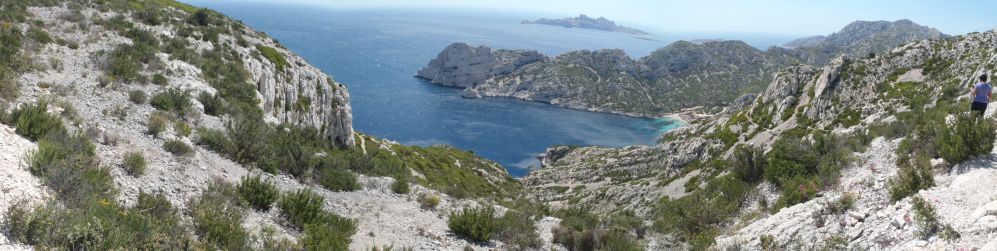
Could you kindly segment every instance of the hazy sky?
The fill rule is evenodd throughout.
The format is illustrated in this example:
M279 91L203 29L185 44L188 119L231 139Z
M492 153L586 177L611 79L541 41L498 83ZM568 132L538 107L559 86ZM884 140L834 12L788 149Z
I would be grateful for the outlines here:
M945 33L956 35L993 29L997 24L997 1L988 0L980 1L874 0L846 0L824 1L792 0L723 1L715 0L495 0L251 0L267 2L295 2L324 5L335 8L417 8L482 9L502 11L545 13L560 16L575 16L581 13L596 17L604 16L617 22L652 30L667 31L722 32L764 33L810 35L833 33L854 20L894 20L906 18L923 25L934 27Z

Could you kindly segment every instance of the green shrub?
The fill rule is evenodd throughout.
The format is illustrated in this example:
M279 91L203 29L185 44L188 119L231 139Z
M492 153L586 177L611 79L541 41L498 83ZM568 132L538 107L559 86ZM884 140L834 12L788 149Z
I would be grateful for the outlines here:
M211 249L230 250L241 250L247 248L248 234L242 225L246 210L238 205L238 196L235 188L228 184L215 182L210 184L200 197L194 200L190 204L191 215L193 219L197 236Z
M116 193L112 177L108 169L99 167L99 161L95 155L95 147L83 133L72 135L61 132L50 134L38 142L38 149L30 158L30 170L32 174L41 177L44 184L54 191L60 201L72 207L82 206L96 199L110 199Z
M24 104L19 109L15 109L8 117L13 121L16 128L15 132L24 137L36 141L50 133L57 133L65 131L61 118L57 116L48 113L48 104L45 100L32 104Z
M140 190L140 192L134 209L145 212L151 216L159 218L166 218L175 217L176 211L169 199L162 193L150 194Z
M167 120L166 115L159 113L152 113L149 118L147 125L147 133L154 136L158 137L165 129Z
M124 168L129 174L137 177L142 175L144 172L147 164L144 155L140 152L128 152L123 155L123 162L122 164Z
M301 229L306 225L312 223L320 222L323 214L322 208L324 204L324 200L321 196L310 190L306 189L301 189L296 191L288 193L283 196L278 204L284 216L295 226Z
M535 225L534 218L529 214L517 211L509 210L500 218L493 223L494 229L492 233L494 239L499 240L517 250L538 249L542 244L536 233L537 229Z
M173 112L178 115L183 115L191 109L192 105L190 98L190 92L179 88L170 88L165 91L159 93L152 97L150 104L158 110L169 111Z
M357 175L349 171L333 168L324 168L319 175L319 183L324 187L332 191L352 191L360 189L361 186L357 179Z
M153 84L163 86L167 84L168 82L167 78L163 75L158 73L153 75L152 82Z
M752 183L760 181L763 177L764 169L766 165L764 151L755 147L742 145L738 145L736 148L730 161L733 171L738 178L746 182Z
M141 43L131 44L132 45L125 44L119 45L108 55L109 59L103 69L107 72L110 78L114 80L131 81L142 81L146 79L140 72L143 68L143 64L156 60L154 47L150 45Z
M0 99L4 100L9 101L15 100L20 94L20 85L17 80L16 75L14 72L4 65L0 63Z
M889 186L890 196L893 201L898 201L902 199L915 194L920 190L929 188L934 186L934 177L930 165L930 160L923 155L918 155L912 160L904 161L898 164L897 175L889 181Z
M279 52L275 49L271 47L266 46L259 44L256 45L257 50L261 52L263 56L267 58L269 61L275 65L278 71L283 71L285 66L288 64L283 54Z
M396 178L394 182L392 182L391 187L390 187L393 192L397 194L407 194L410 190L409 183L406 178Z
M245 164L256 162L259 158L264 156L265 150L267 150L267 144L271 129L262 119L254 117L243 116L232 122L227 123L227 132L230 143L227 151L232 159L238 162Z
M174 123L174 127L173 128L175 133L178 135L186 137L190 135L192 131L191 127L186 123L182 121L179 120Z
M249 176L243 177L237 188L239 195L253 207L262 210L269 210L272 203L276 201L279 195L279 192L273 183L262 180L260 175L256 175L254 176Z
M707 181L706 186L678 199L662 198L655 207L654 226L659 231L665 233L673 233L677 236L693 244L694 248L704 248L713 243L713 238L717 233L718 226L725 223L729 218L737 214L752 186L733 175L725 175Z
M227 149L229 149L231 143L224 131L203 127L199 127L197 130L197 144L205 147L209 149L218 153L226 153Z
M129 92L129 100L134 103L137 104L145 104L147 98L146 93L140 90L134 90Z
M318 250L341 251L349 250L349 245L351 241L351 235L339 230L341 227L326 223L307 224L304 229L304 236L300 242L305 250Z
M202 91L198 97L198 101L202 103L204 107L204 113L214 116L218 116L222 114L225 109L224 102L222 98L216 95L212 95L206 92Z
M490 241L492 232L496 223L495 210L489 206L476 208L465 208L458 212L451 213L449 217L448 224L450 230L460 237L465 238L471 241L480 242Z
M973 115L961 114L956 116L955 125L951 128L945 126L941 127L940 134L937 138L936 145L939 155L951 164L955 164L963 162L973 157L989 153L993 148L993 143L997 134L997 125L992 119L980 118Z
M436 208L439 204L441 200L440 196L430 193L423 193L417 200L419 203L421 208L426 209L431 209Z
M194 150L193 148L179 139L173 139L165 141L163 146L166 151L171 153L177 156L186 156L192 154Z
M46 44L51 43L55 41L49 34L49 33L44 30L37 28L31 27L33 28L29 28L27 33L28 37L37 42L42 44Z
M734 143L738 142L738 135L732 132L729 127L724 127L723 129L719 130L705 136L708 139L715 139L719 140L724 143L725 147L731 147Z

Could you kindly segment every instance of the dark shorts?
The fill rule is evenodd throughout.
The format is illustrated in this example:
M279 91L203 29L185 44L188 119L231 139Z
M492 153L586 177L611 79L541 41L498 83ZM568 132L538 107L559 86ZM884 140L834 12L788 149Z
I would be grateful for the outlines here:
M981 115L985 113L986 110L989 103L977 102L974 101L971 106L971 111L975 112L979 112Z

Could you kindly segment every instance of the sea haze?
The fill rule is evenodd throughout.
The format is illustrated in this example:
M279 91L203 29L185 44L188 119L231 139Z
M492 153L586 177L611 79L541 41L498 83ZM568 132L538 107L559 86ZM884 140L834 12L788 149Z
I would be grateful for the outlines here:
M550 55L581 49L622 48L634 57L643 56L679 38L672 35L651 40L638 38L629 34L539 25L524 25L519 22L535 16L451 11L350 10L255 3L240 3L209 1L189 1L193 4L217 10L273 37L293 51L350 88L355 129L361 132L411 145L447 144L469 150L504 165L514 177L525 175L529 168L539 164L535 157L548 146L562 144L611 146L615 147L639 144L653 144L659 133L678 127L678 123L668 119L645 119L564 109L545 104L500 98L472 99L461 98L460 90L433 85L413 77L414 73L429 62L444 48L454 42L513 49L532 49ZM705 35L681 39L717 38Z

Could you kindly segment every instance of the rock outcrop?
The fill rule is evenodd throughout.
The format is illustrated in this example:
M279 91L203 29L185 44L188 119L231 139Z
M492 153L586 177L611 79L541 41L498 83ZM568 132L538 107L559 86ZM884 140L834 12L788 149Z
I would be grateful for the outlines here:
M348 148L355 145L353 134L352 119L352 113L349 94L346 86L335 81L320 70L310 65L302 58L282 48L270 39L257 39L256 42L272 48L283 54L288 62L286 66L279 68L272 62L263 58L251 56L255 48L240 48L239 52L246 67L250 74L250 79L256 86L261 102L260 106L273 122L285 123L316 128L333 147L340 148Z
M528 64L544 61L546 57L535 51L524 51L502 50L492 51L491 47L483 46L473 47L463 43L456 43L449 46L440 53L437 58L432 60L428 66L419 70L416 76L430 81L435 84L463 88L475 87L496 76L508 74Z

